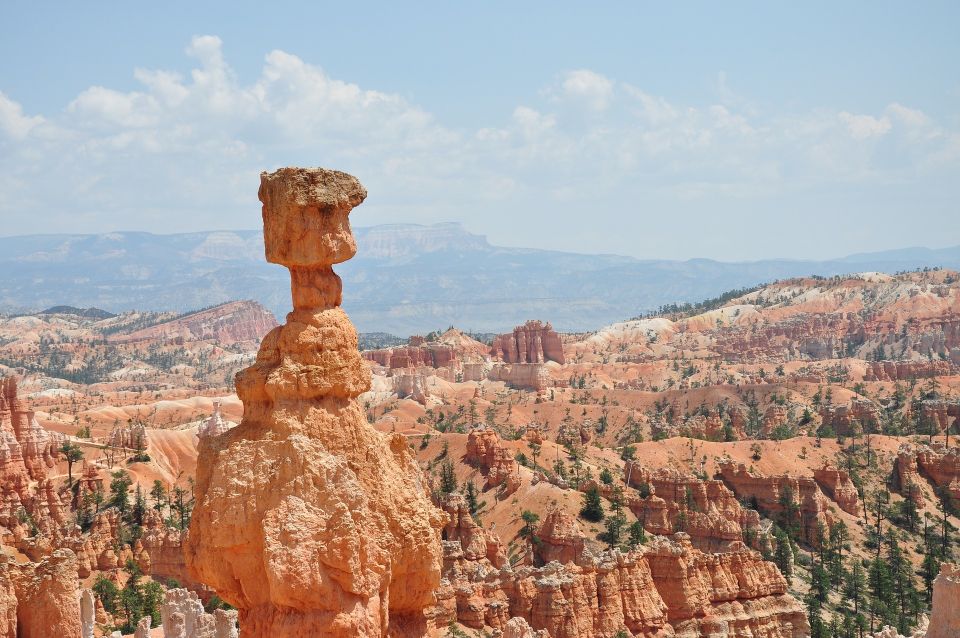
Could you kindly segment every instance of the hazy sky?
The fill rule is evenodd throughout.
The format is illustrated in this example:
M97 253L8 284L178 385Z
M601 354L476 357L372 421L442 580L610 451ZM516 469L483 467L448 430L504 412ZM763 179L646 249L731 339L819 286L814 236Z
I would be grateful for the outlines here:
M354 172L371 192L367 202L353 213L354 224L456 221L500 244L663 258L709 257L730 260L776 257L821 258L892 247L960 245L960 2L686 3L436 2L436 3L201 2L4 3L0 35L0 234L142 230L162 232L259 227L258 172L284 165L319 165Z

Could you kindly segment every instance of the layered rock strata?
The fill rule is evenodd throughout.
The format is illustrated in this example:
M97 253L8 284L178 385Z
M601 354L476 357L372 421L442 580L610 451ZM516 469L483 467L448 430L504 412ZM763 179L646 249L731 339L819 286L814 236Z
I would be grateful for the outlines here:
M559 510L552 510L537 532L536 552L552 561L542 567L496 567L482 559L470 560L460 543L445 542L445 571L439 596L438 618L478 630L522 631L527 635L543 630L552 638L586 638L612 636L623 630L635 637L652 638L675 636L703 638L721 636L783 638L801 638L810 634L802 605L787 593L787 584L774 565L740 544L721 554L705 554L693 548L686 534L677 534L671 539L656 537L649 545L630 552L610 551L595 555L583 548L576 521Z
M858 490L851 479L848 472L828 465L819 469L814 470L814 479L826 494L832 498L845 512L859 516L861 512L861 507Z
M224 435L200 440L195 508L186 552L192 574L237 608L245 636L422 636L427 630L424 609L432 604L440 576L442 515L427 499L423 477L403 435L384 436L369 426L356 397L370 388L370 376L358 353L356 331L341 308L341 281L331 268L357 252L347 214L366 197L366 190L349 174L322 169L285 168L261 177L266 260L286 266L291 271L293 306L286 323L266 335L254 364L237 375L236 390L244 405L243 422Z
M547 361L553 361L560 364L566 363L560 337L553 329L550 323L544 324L538 320L532 320L527 322L522 326L516 327L513 332L495 337L491 349L491 355L508 363L543 363Z
M766 541L761 529L759 512L743 507L734 493L720 480L703 480L666 467L651 471L637 462L627 461L625 468L625 482L638 491L629 490L625 503L647 530L655 534L668 535L678 531L686 532L699 549L713 551L727 547L732 543L753 539L753 543L761 544Z
M727 460L722 460L718 465L718 473L723 482L740 498L748 498L755 502L762 513L785 524L796 525L805 540L813 543L821 526L824 530L828 529L838 520L831 510L830 501L821 490L814 478L785 475L766 476L752 472L743 465ZM796 519L787 521L791 516Z
M511 494L520 486L519 465L509 450L504 447L496 431L489 429L474 429L468 434L465 459L467 463L477 466L486 476L485 490L504 485L504 496Z
M955 447L945 448L942 443L938 442L930 446L922 445L903 444L899 449L896 464L896 471L901 491L918 504L923 504L923 493L921 485L921 476L927 478L935 487L945 491L955 501L960 499L960 448Z

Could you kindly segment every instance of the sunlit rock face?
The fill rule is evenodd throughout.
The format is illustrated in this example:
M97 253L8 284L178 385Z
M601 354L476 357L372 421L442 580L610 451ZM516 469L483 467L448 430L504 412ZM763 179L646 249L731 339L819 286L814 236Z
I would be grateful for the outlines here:
M187 549L187 560L193 575L238 609L244 636L423 636L428 630L424 609L432 605L440 579L442 514L427 498L422 475L403 435L380 435L368 423L356 397L370 388L369 372L361 363L355 329L341 307L341 281L331 267L352 257L356 250L348 219L351 209L363 202L367 192L356 178L341 172L322 169L286 168L260 176L266 260L286 266L291 272L293 308L285 324L271 331L263 340L256 362L236 377L237 392L244 404L243 422L221 436L200 439L196 500Z

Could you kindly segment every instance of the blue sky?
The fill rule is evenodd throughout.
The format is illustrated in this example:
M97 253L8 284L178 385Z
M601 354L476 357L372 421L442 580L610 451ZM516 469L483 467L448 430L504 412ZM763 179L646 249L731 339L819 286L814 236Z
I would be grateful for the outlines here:
M0 32L0 234L137 230L161 232L258 227L257 173L286 164L321 165L352 171L367 185L371 198L353 214L354 224L456 221L500 244L663 258L709 257L728 260L774 257L818 258L911 245L960 245L960 44L958 3L609 3L587 9L582 3L173 3L133 9L133 3L14 3L6 4Z

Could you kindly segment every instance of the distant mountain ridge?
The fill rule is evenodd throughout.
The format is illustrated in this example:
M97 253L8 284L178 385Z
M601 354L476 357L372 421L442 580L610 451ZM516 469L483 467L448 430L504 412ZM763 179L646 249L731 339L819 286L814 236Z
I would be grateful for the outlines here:
M591 255L532 249L499 247L451 222L426 226L402 224L354 228L359 248L357 257L336 268L344 281L344 306L360 331L407 335L455 326L474 331L500 332L531 318L550 320L559 331L588 331L669 303L698 301L731 289L802 275L829 276L861 271L893 272L925 267L960 268L960 246L940 250L917 248L858 254L827 261L769 260L747 262L644 260L614 255ZM54 305L102 308L113 313L132 309L184 311L238 299L255 299L282 318L289 309L289 279L285 268L265 263L261 231L248 230L159 235L141 232L121 232L96 235L38 235L0 238L0 311L34 311Z

